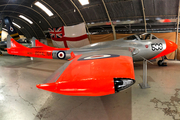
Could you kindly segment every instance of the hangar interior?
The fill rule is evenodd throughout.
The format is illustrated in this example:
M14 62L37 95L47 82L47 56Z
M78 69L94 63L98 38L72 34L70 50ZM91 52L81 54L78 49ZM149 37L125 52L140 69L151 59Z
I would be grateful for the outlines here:
M63 65L66 61L62 60L54 60L35 58L32 60L28 57L14 56L10 55L6 52L3 52L3 56L0 56L0 120L145 120L143 119L150 120L176 120L180 119L180 106L179 102L180 98L179 94L180 88L179 79L180 63L177 61L169 61L167 67L159 67L155 61L148 63L148 73L147 77L150 88L146 89L141 89L138 84L142 82L143 76L143 67L142 62L138 62L134 63L135 77L136 83L130 88L115 94L106 96L94 97L66 96L41 90L36 88L36 84L41 83L57 69ZM53 28L63 26L69 26L78 24L84 22L86 27L86 31L89 37L90 44L91 43L113 40L137 33L141 33L146 32L155 34L158 38L165 38L175 42L179 45L179 14L180 0L88 0L89 4L83 5L77 0L0 0L0 20L7 16L11 18L12 21L20 26L20 28L15 26L18 33L28 38L36 37L38 39L51 39L47 28ZM54 14L49 16L41 9L36 5L37 1L41 3L49 9ZM171 59L180 59L179 47L175 55L175 52L169 55ZM31 24L18 16L22 15L34 22ZM6 30L6 25L2 27Z
M52 11L53 15L49 16L43 11L38 7L34 3L38 1L32 0L25 1L23 0L0 0L1 7L0 5L1 18L7 16L11 17L12 21L23 27L21 29L17 27L18 33L22 34L28 38L34 37L41 38L46 38L45 33L47 33L48 28L52 28L54 27L75 25L80 23L85 22L90 33L91 34L96 34L113 33L112 24L115 28L115 33L133 33L149 31L150 32L172 32L176 31L177 25L178 12L179 4L178 0L169 1L171 0L152 0L152 1L134 0L89 0L89 4L85 5L81 5L78 0L64 0L58 1L54 0L50 1L46 0L40 0L41 3L45 5L48 9ZM19 15L23 15L31 20L34 24L30 24L26 21L20 18ZM146 30L144 29L146 25Z

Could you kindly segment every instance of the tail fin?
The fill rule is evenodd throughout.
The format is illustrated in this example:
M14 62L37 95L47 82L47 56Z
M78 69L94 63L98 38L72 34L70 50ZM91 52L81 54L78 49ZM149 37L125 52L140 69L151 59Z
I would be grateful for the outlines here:
M11 36L12 37L16 40L20 39L19 35L16 31L14 25L13 26L12 22L9 17L5 17L4 20L5 23L8 30L8 32Z
M11 38L12 38L9 34L7 37L7 48L11 48Z
M32 40L32 47L50 47L40 42L38 41L40 40L38 40L34 37L33 36L31 42Z
M34 37L33 36L31 41L32 43L32 47L36 47L36 42L35 44L36 38Z
M34 37L33 36L31 41L32 43L32 48L41 48L46 49L50 47L40 42L38 41L40 40L38 40Z
M38 40L36 38L35 42L35 46L39 46L46 47L51 47L49 46L48 46L42 43Z
M28 48L24 46L15 41L9 34L7 37L7 48Z

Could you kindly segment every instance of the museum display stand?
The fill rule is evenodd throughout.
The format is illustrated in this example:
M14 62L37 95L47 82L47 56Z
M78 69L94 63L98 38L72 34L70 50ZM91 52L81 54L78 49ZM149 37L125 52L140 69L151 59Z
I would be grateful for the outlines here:
M139 84L142 89L150 88L149 84L148 86L147 75L147 60L143 60L143 82Z

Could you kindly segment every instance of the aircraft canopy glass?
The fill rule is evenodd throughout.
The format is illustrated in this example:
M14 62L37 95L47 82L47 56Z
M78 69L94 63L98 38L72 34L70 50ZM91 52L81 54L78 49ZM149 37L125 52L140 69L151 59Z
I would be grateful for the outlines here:
M149 40L152 39L150 40L156 39L158 38L153 35L149 33L144 33L142 34L138 34L129 36L124 38L124 40Z
M152 39L156 39L158 38L154 36L154 35L146 33L142 33L144 34L140 34L136 35L138 36L140 40L147 40Z
M126 37L125 36L124 40L138 40L136 36L134 35Z

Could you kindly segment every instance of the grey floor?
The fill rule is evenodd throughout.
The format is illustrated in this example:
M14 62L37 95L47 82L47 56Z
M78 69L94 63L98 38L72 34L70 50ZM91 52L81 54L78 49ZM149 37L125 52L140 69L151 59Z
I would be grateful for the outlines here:
M139 85L142 81L142 62L134 64L136 77L136 83L130 88L124 91L111 95L100 97L86 97L66 96L37 89L35 85L41 83L57 69L67 61L40 59L36 58L32 61L27 57L12 56L5 53L4 52L4 56L0 56L0 120L163 120L180 120L180 97L179 93L180 89L180 63L174 63L176 62L169 63L167 67L159 67L155 64L148 64L148 77L149 85L152 87L148 89L140 89Z

